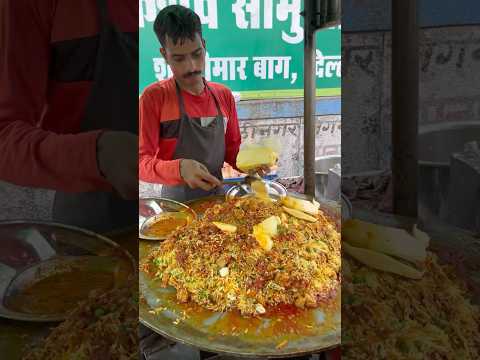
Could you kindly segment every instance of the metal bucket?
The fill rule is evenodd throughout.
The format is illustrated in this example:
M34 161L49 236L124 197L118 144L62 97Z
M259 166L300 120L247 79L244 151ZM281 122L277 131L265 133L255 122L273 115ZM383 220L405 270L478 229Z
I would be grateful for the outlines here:
M462 152L466 143L472 141L480 139L480 123L468 122L458 124L448 124L422 127L419 132L419 180L418 185L419 207L419 215L424 220L433 219L437 218L443 220L448 220L448 202L450 182L450 161L452 153ZM461 191L461 189L457 189L454 191Z
M330 155L328 156L317 157L315 160L315 176L316 188L315 195L317 199L339 200L336 198L329 198L327 193L329 176L329 171L332 177L332 173L329 169L333 169L337 164L341 164L341 155ZM340 176L338 179L338 183L340 183ZM340 193L340 190L335 193Z

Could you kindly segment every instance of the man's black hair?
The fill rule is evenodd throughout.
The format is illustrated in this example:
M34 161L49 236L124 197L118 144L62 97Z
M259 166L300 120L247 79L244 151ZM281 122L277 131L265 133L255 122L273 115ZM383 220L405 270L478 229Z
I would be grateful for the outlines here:
M162 9L157 16L154 23L154 31L162 47L165 47L166 36L175 44L180 41L180 45L187 38L193 41L197 32L202 37L201 21L198 15L190 9L180 5L171 5Z

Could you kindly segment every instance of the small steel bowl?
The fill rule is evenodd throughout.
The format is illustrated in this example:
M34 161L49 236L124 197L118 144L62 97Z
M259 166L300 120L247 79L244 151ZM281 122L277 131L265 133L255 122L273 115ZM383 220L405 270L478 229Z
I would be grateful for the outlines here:
M133 274L136 270L135 262L128 252L123 249L116 243L98 234L72 226L49 222L35 221L6 221L0 223L0 246L2 250L0 254L0 317L21 321L44 322L61 321L65 319L69 311L61 312L54 310L45 313L29 312L20 310L15 306L10 306L16 295L22 293L29 286L52 275L59 275L71 268L105 272L111 272L114 280L114 286L120 286L126 281L124 275ZM95 289L92 283L91 291Z
M277 182L273 181L263 180L266 184L269 197L275 201L281 199L287 195L287 191L284 186ZM236 185L229 189L226 194L226 198L243 197L252 196L254 193L250 185L246 183L242 184Z
M197 217L195 211L185 204L173 200L162 198L146 198L142 199L139 199L139 237L144 240L152 240L156 241L165 239L165 237L154 237L146 235L145 232L150 226L166 213L186 213L194 221Z

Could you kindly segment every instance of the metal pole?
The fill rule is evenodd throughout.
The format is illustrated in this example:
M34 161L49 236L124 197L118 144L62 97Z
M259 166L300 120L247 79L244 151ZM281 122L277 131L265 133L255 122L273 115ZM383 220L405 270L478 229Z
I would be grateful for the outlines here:
M315 102L316 98L315 55L316 44L314 18L316 15L315 0L305 1L305 14L304 37L304 128L304 174L305 194L313 198L315 195Z
M392 179L394 192L393 197L394 212L399 215L417 217L417 189L418 167L417 145L418 123L418 99L419 95L418 48L417 0L393 0L392 5L392 74L391 78L392 88Z

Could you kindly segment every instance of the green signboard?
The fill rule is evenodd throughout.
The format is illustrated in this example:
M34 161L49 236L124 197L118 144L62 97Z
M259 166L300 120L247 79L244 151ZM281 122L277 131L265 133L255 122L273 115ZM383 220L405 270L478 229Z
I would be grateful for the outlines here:
M233 91L241 93L241 99L250 99L303 96L303 68L304 50L303 17L299 14L303 9L303 0L143 0L139 0L140 62L140 93L148 84L170 77L171 72L158 51L160 46L153 30L153 23L158 12L167 5L180 4L192 9L200 16L207 50L205 76L207 80L225 84ZM315 74L317 81L317 95L339 95L341 85L341 41L340 26L317 31L317 44Z

